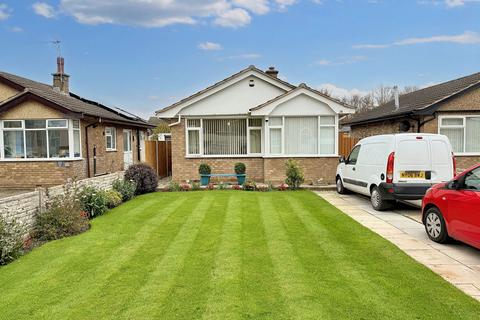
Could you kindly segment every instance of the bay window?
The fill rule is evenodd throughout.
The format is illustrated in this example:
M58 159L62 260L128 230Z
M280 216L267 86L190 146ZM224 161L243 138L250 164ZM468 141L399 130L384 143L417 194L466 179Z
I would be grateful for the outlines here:
M266 155L277 156L330 156L336 154L336 116L308 116L292 117L276 116L268 118L268 122L261 118L234 118L186 119L185 135L186 139L186 156L262 156ZM264 132L264 121L266 125Z
M336 130L335 116L306 116L304 117L271 117L269 120L269 140L270 146L269 150L272 155L302 156L321 155L335 155L335 150L336 140L335 136Z
M456 154L476 154L480 153L480 116L448 116L448 117L439 117L439 133L447 136L449 139L453 149Z
M80 124L79 120L56 119L28 119L26 120L6 120L0 121L0 158L9 159L46 159L69 158L77 158L81 157L80 144Z

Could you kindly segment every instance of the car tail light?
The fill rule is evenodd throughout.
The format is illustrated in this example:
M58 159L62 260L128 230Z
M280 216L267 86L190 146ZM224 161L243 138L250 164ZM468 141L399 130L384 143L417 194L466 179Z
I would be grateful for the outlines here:
M456 160L454 155L452 151L452 155L453 169L453 175L455 178L456 174Z
M386 172L386 181L387 183L391 183L393 182L394 166L394 157L395 153L393 151L388 157Z

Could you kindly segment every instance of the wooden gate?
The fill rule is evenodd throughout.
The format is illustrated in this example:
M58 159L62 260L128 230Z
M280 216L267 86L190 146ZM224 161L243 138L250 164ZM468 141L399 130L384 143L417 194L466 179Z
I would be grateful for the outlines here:
M171 176L172 169L172 158L171 141L145 141L145 162L155 169L157 173L160 178Z
M339 155L344 157L348 157L348 156L355 145L355 144L360 140L350 136L351 135L347 132L343 132L339 133Z

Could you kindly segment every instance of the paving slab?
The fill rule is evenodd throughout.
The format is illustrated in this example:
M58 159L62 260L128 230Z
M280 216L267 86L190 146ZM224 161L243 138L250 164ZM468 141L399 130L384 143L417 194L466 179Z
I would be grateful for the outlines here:
M423 264L435 272L467 294L480 301L480 251L467 245L457 242L446 244L437 244L429 239L421 222L421 211L417 208L407 206L403 204L391 211L376 212L371 206L368 198L354 194L348 195L339 195L334 192L317 192L318 195L344 212L359 223L380 235L394 244L418 262Z

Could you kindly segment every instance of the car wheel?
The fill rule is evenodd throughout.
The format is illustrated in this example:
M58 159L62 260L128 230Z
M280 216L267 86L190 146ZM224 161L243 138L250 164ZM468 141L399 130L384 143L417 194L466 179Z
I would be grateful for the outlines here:
M371 196L371 203L373 208L378 211L381 211L389 209L393 207L394 201L389 200L385 200L384 197L378 187L375 186L372 191Z
M425 221L424 223L426 232L429 238L433 241L439 243L444 243L448 242L449 238L447 230L445 221L439 209L435 207L427 209L425 216Z
M347 192L347 191L344 187L342 181L340 177L338 177L336 181L336 189L339 194L346 194Z

